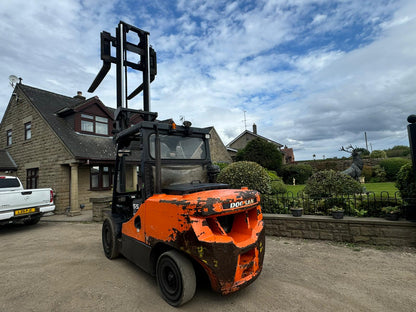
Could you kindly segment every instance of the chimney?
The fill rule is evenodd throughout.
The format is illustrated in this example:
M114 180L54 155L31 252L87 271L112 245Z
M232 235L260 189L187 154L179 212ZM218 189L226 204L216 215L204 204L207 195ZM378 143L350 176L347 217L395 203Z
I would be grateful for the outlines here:
M257 134L257 127L255 123L253 123L253 133L256 134Z
M77 95L72 98L74 98L83 100L87 99L82 95L82 91L77 91Z

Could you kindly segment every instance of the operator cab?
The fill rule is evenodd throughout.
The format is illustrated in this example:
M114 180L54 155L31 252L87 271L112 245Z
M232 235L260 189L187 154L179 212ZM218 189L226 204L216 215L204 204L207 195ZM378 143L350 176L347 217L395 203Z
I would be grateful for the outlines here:
M126 207L126 201L137 207L154 194L163 193L173 195L181 195L216 189L225 189L229 185L216 183L216 178L219 172L219 167L211 163L209 145L209 128L190 128L190 122L186 122L184 126L178 126L170 120L165 122L153 121L142 121L117 134L115 138L118 143L118 150L116 162L116 186L114 190L115 200L113 205ZM135 192L126 192L123 175L126 170L121 168L127 164L137 165L137 186ZM131 211L127 215L132 216Z

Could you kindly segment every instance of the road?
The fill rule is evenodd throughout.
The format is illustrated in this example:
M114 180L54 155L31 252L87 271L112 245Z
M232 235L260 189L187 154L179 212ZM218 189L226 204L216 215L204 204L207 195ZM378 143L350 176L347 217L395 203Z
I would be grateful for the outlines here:
M178 309L170 306L159 296L155 279L142 271L123 258L110 261L103 254L101 244L101 223L42 222L33 226L9 226L0 228L0 311L159 311L225 311L229 312L262 311L416 311L416 249L410 248L376 248L308 240L297 240L272 237L267 237L265 262L262 274L256 282L237 293L223 297L212 292L208 285L198 285L195 299Z

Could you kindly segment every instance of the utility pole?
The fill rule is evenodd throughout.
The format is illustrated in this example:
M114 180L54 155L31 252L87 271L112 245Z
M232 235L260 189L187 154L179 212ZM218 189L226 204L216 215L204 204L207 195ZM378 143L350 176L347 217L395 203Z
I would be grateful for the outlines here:
M368 152L368 143L367 138L367 134L365 131L365 138L366 148Z

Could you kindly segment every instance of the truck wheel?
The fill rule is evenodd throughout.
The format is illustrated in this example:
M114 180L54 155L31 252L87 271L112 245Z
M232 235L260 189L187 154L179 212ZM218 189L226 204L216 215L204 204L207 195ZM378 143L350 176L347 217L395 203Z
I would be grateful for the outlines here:
M35 215L33 216L32 216L28 219L27 219L22 222L26 225L33 225L37 224L40 220L41 216L39 215Z
M193 266L190 260L175 250L171 250L162 254L158 259L156 269L157 282L163 298L171 305L177 307L187 302L192 299L195 293L196 285L196 278Z
M110 218L106 217L103 223L102 232L102 241L104 252L107 258L110 259L114 259L118 257L119 255L119 248L117 239L116 234L114 221Z

